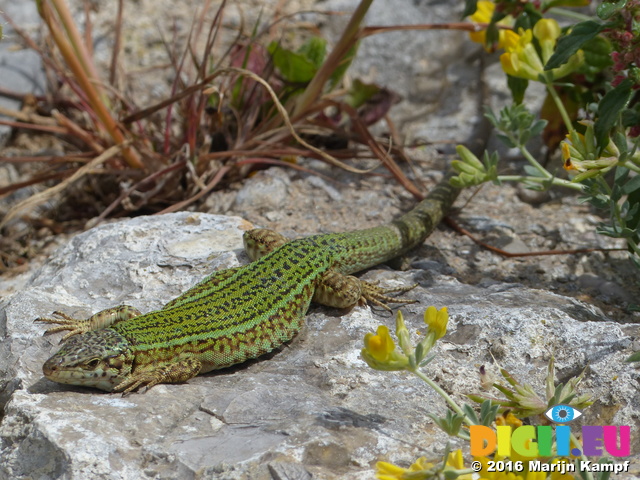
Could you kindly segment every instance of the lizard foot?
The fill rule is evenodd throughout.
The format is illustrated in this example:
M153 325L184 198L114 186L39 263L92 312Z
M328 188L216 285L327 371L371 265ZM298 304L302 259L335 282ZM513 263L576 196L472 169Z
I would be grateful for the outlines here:
M89 331L90 327L88 323L88 319L75 319L60 311L54 311L53 315L61 318L50 318L40 317L35 319L34 322L40 322L58 325L48 329L44 332L44 336L62 331L69 330L69 332L63 336L60 342L66 341L69 337Z
M48 329L43 333L46 335L63 331L68 330L70 331L63 336L60 342L63 342L72 336L84 333L113 325L121 321L130 319L142 314L139 310L131 306L124 305L103 310L85 319L75 319L64 313L59 311L54 311L53 315L61 318L48 318L40 317L34 320L34 322L39 322L58 325Z
M158 367L153 370L133 374L127 379L115 386L113 392L122 392L123 396L127 395L140 387L145 386L145 392L154 386L161 383L179 383L184 382L198 375L202 367L201 361L195 359L188 359Z
M364 303L368 302L383 308L388 311L392 309L386 304L391 303L416 303L418 300L393 297L386 295L389 293L403 293L415 288L418 284L393 288L382 288L372 283L361 281L362 294L359 302Z
M417 284L389 289L380 287L372 283L364 281L350 275L346 275L333 271L327 271L323 276L314 293L313 301L328 306L339 308L348 308L358 304L362 305L368 302L390 311L392 309L386 304L391 303L413 303L417 300L396 298L386 295L389 293L405 292L416 287Z

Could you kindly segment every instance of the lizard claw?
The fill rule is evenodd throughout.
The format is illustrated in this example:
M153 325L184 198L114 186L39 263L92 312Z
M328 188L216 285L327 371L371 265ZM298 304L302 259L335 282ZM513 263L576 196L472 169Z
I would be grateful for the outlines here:
M43 335L47 335L67 330L70 330L61 338L60 343L65 341L72 336L83 333L85 333L90 330L90 326L86 320L75 319L64 313L59 311L54 311L52 314L61 318L50 318L40 317L34 320L34 322L40 322L58 325L46 330Z
M382 288L372 283L362 281L362 294L361 299L362 303L372 303L390 312L393 310L386 304L391 303L416 303L418 300L391 297L385 294L390 293L403 293L416 287L419 284L413 284L413 285L387 289L388 288Z

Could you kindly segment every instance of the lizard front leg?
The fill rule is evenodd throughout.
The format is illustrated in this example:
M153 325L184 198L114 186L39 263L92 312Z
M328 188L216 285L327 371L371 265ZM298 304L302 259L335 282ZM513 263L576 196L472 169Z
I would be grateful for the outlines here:
M198 375L202 367L201 361L191 358L167 364L162 366L158 366L154 364L147 366L148 370L135 371L125 380L114 387L113 392L121 392L125 395L137 389L142 386L147 390L160 383L179 383L184 382Z
M250 258L250 259L254 261L273 251L289 241L286 237L270 229L254 229L244 233L243 238L243 242L246 252Z
M323 275L316 286L313 299L314 302L324 305L339 308L349 308L358 304L362 305L368 302L379 306L391 312L391 310L386 303L413 303L417 300L396 298L385 295L389 293L400 292L405 292L414 288L416 284L410 286L387 289L383 288L371 283L361 280L353 276L344 274L330 270Z
M59 325L45 330L45 335L55 333L66 330L70 331L62 337L61 342L65 341L71 336L111 326L122 321L126 321L142 314L138 309L127 305L122 306L114 307L103 310L85 319L75 319L62 312L54 311L53 314L61 318L47 318L41 317L34 320L36 322L40 322Z

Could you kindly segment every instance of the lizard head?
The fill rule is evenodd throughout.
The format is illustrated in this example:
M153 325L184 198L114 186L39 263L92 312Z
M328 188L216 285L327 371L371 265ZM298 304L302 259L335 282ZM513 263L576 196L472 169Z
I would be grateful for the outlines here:
M125 338L110 328L105 328L73 336L63 344L57 353L47 360L43 366L43 372L46 378L59 383L93 387L110 392L131 373L133 364L133 356L130 352L130 344Z

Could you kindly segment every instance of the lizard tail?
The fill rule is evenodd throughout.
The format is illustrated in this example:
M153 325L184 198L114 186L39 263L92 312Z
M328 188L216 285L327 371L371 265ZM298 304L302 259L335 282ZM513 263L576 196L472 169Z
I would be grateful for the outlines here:
M417 246L425 240L433 231L440 222L447 214L453 205L461 190L451 185L449 181L453 174L449 174L431 190L427 197L423 200L410 211L390 223L398 230L401 237L400 244L402 245L401 254Z

